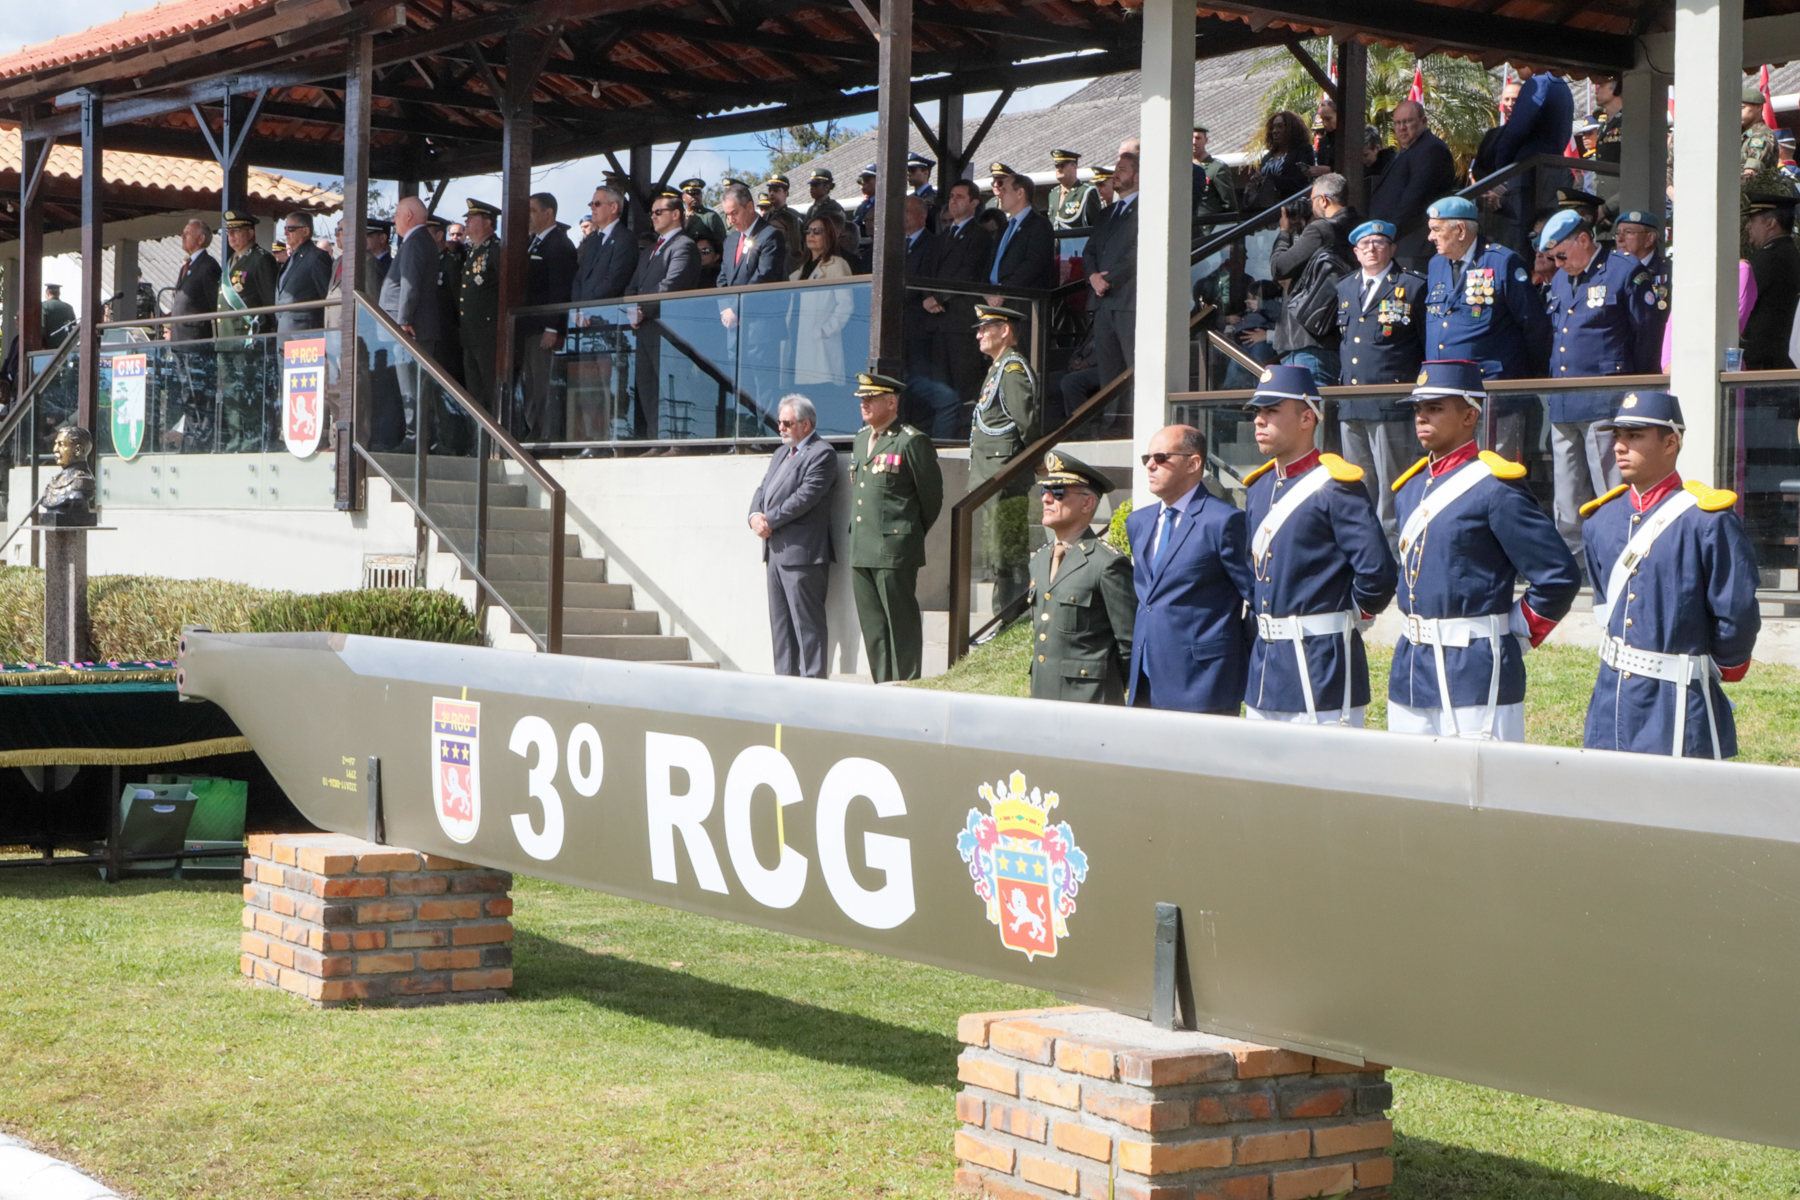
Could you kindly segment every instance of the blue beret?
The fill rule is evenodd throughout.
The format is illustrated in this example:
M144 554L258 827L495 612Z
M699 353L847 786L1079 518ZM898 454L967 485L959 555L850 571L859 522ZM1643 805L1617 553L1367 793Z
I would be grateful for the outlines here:
M1634 210L1623 211L1615 220L1615 228L1618 224L1631 223L1647 227L1659 231L1662 224L1658 218L1646 210Z
M1478 220L1476 205L1469 199L1458 196L1449 196L1432 203L1427 210L1427 217L1436 219Z
M1639 391L1630 393L1623 397L1610 420L1600 423L1600 429L1660 427L1681 431L1686 428L1677 397L1666 391Z
M1350 242L1353 247L1366 236L1379 235L1394 241L1396 235L1396 227L1391 223L1383 220L1373 219L1362 223L1353 230L1350 236Z
M1311 369L1295 365L1271 365L1264 368L1248 407L1273 407L1285 399L1299 399L1318 411L1321 400Z
M1464 360L1432 360L1424 363L1411 395L1400 399L1402 403L1438 397L1451 396L1460 397L1480 408L1486 397L1484 382L1479 364Z
M1571 235L1582 222L1580 214L1573 210L1565 209L1557 212L1548 218L1539 237L1537 247L1538 251L1547 251Z

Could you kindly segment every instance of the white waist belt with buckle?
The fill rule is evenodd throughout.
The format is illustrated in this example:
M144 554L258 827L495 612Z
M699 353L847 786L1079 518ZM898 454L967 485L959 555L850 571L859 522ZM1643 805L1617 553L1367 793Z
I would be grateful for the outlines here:
M1463 736L1456 719L1447 673L1444 647L1467 648L1477 637L1489 640L1492 660L1490 687L1480 738L1492 739L1502 665L1501 637L1510 634L1510 614L1502 613L1469 618L1431 618L1410 614L1405 615L1404 635L1412 644L1432 647L1441 703L1448 726L1457 737Z
M1700 654L1679 654L1647 650L1628 646L1621 638L1611 637L1601 643L1599 654L1604 664L1623 674L1640 675L1676 684L1672 754L1676 757L1684 757L1687 708L1687 684L1700 682L1712 742L1713 756L1716 760L1722 757L1710 684L1718 669L1711 656Z
M1351 698L1353 654L1351 634L1356 625L1357 615L1352 610L1332 613L1278 617L1262 614L1257 617L1258 635L1265 641L1287 641L1293 644L1307 714L1310 720L1317 723L1317 709L1303 640L1309 636L1341 636L1344 641L1344 674L1343 699L1339 719L1340 724L1348 724Z

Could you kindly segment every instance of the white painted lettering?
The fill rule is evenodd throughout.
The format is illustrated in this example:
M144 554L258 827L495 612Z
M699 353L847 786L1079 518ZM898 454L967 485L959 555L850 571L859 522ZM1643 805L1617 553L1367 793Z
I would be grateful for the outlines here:
M568 776L576 792L582 796L591 798L599 792L604 773L604 754L600 737L594 725L584 722L576 725L569 737L566 757ZM589 769L584 775L581 766L581 751L584 746L588 751Z
M530 817L522 813L512 814L511 821L517 840L526 853L539 860L552 860L560 851L564 837L564 814L560 796L553 782L558 764L558 748L556 736L548 721L538 716L527 716L520 719L512 732L508 748L524 758L532 746L538 747L538 762L528 770L527 782L528 794L541 805L544 816L542 833L534 831Z
M770 787L780 807L799 803L805 798L795 771L788 759L773 747L756 745L748 747L736 757L729 771L724 790L725 827L729 855L741 884L753 899L771 908L784 909L796 904L804 889L809 865L807 858L782 843L777 867L771 870L762 866L756 855L751 822L752 799L760 787Z
M653 879L676 884L678 880L673 834L679 829L700 886L707 891L729 894L712 843L702 823L711 814L715 799L715 773L710 753L702 742L691 737L645 732L645 786ZM688 775L688 789L681 795L672 794L673 773L678 768Z
M909 842L904 838L864 832L864 856L867 867L885 873L886 883L874 892L864 889L854 876L849 863L845 824L850 803L861 796L870 800L880 818L905 815L905 803L898 781L884 765L862 758L847 758L832 766L821 786L817 810L817 842L822 873L832 896L844 913L859 924L876 929L893 929L908 919L915 910Z

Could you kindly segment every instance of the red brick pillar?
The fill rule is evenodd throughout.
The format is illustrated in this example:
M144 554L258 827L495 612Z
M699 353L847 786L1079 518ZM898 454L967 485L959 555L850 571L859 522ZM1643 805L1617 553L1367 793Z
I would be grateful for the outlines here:
M1078 1007L965 1015L958 1034L967 1047L959 1058L959 1077L966 1086L957 1098L956 1195L1008 1200L1080 1197L1101 1200L1288 1200L1346 1195L1361 1200L1390 1195L1392 1124L1384 1116L1393 1096L1381 1065L1360 1066L1199 1033L1166 1031L1104 1010Z
M352 1001L373 1001L409 1005L504 999L512 981L511 875L462 862L337 834L252 835L245 875L241 970L253 983L293 992L324 1008Z

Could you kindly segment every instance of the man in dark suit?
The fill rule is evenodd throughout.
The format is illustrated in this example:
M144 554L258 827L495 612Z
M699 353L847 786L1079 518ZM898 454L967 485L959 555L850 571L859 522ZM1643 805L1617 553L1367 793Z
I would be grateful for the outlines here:
M1054 253L1054 237L1049 221L1033 207L1035 189L1030 177L1018 173L1004 163L996 162L991 167L995 197L1008 220L1000 235L985 277L989 283L1002 288L1049 289L1057 283Z
M374 262L374 274L369 283L365 285L370 292L377 295L388 271L391 267L393 257L390 248L390 240L394 225L392 221L378 218L369 218L365 225L365 250Z
M695 242L682 231L686 217L682 196L671 189L655 196L649 212L655 239L643 252L625 293L635 297L700 288L700 258ZM638 438L653 439L659 435L660 326L658 320L661 305L653 302L640 302L631 316L632 327L637 331L635 361L635 433Z
M1244 512L1210 495L1203 485L1207 441L1197 428L1179 425L1162 428L1150 439L1147 457L1150 490L1161 503L1135 511L1127 518L1127 533L1133 554L1137 608L1134 620L1128 701L1129 705L1219 715L1238 716L1245 686L1248 655L1242 607L1255 591Z
M614 388L615 376L623 377L624 364L620 357L620 314L616 311L576 311L573 315L573 355L566 360L566 387L560 396L554 391L547 399L546 427L573 441L609 440L612 417L626 404L624 390ZM577 266L571 287L572 302L608 301L626 293L639 261L638 240L624 220L625 193L610 171L608 183L596 189L589 206L591 230L577 249ZM565 402L572 411L563 413Z
M627 287L637 267L639 257L637 243L622 219L623 196L609 185L596 189L589 207L593 222L593 233L579 247L577 268L571 286L571 301L605 300L627 294Z
M314 241L313 217L306 212L293 212L284 220L283 231L287 247L287 257L278 277L275 301L278 305L324 300L330 287L332 268L331 258ZM277 332L317 329L323 326L323 310L305 310L277 314Z
M1093 323L1097 361L1102 386L1131 366L1134 360L1136 286L1138 155L1128 152L1119 154L1114 176L1115 198L1098 233L1091 240L1083 258L1093 266L1087 280L1095 295Z
M726 238L717 286L724 288L783 281L787 250L780 228L760 217L748 187L735 183L725 188L720 205L730 231ZM753 395L777 386L774 377L779 369L781 343L788 334L785 312L776 317L765 304L759 330L740 332L742 373L749 381L745 389ZM721 321L727 330L738 330L741 323L736 297L719 299ZM760 424L768 421L767 412L753 413Z
M968 429L973 402L985 373L985 364L973 334L975 294L929 293L921 301L932 343L931 378L945 385L933 400L933 414L928 431L936 438L957 438ZM984 285L992 253L990 236L975 218L980 206L979 188L972 180L959 180L946 191L943 226L935 241L932 260L923 274L933 280Z
M169 341L202 343L179 351L179 411L168 412L165 419L164 443L187 453L212 451L214 437L216 380L211 321L174 321L167 328ZM179 271L170 307L171 316L213 312L216 307L222 268L207 248L214 235L208 223L194 218L182 229L181 246L188 256Z
M1373 184L1369 205L1369 218L1390 223L1396 228L1395 257L1403 269L1422 274L1434 252L1428 238L1426 208L1430 203L1456 189L1455 157L1442 139L1428 129L1424 109L1418 102L1407 100L1395 106L1393 124L1399 151Z
M944 399L942 381L933 376L933 348L936 339L932 327L932 318L923 307L925 293L908 289L903 314L903 341L905 352L907 390L903 402L903 420L923 430L931 430L937 409L947 402L954 404L954 394ZM935 257L935 236L928 226L930 208L921 196L914 194L904 198L905 256L905 275L909 280L930 277L929 268Z
M512 424L516 435L539 441L562 437L563 431L549 427L544 411L555 354L567 328L567 313L554 312L519 320L517 325L515 357L521 383L522 401ZM536 193L528 198L528 229L532 236L528 248L525 306L568 303L578 260L568 234L568 226L557 221L557 201L551 193Z
M400 245L381 287L379 307L417 343L421 351L435 360L442 329L439 286L439 253L425 225L427 213L424 203L416 197L404 197L397 206L394 222ZM411 451L417 432L418 404L422 391L435 390L435 384L424 382L422 369L416 361L404 361L397 366L401 413L375 411L372 439L377 446Z
M763 556L767 571L775 670L780 675L827 678L827 631L826 601L830 566L836 560L831 535L831 494L839 475L835 450L816 435L816 410L808 398L794 393L781 399L778 421L783 443L773 456L764 479L752 498L748 520L752 531L764 541Z

